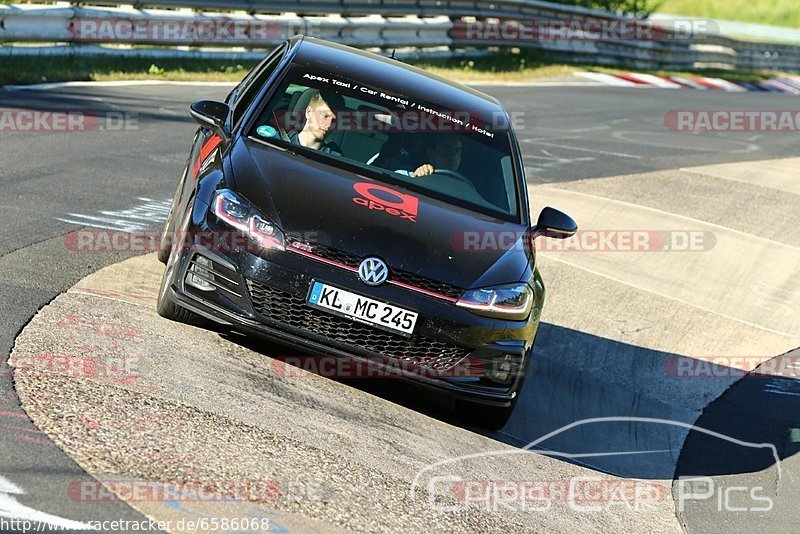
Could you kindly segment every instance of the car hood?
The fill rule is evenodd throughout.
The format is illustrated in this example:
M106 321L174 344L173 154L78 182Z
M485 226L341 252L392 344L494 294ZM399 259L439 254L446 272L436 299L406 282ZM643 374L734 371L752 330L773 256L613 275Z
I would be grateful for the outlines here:
M231 156L236 189L290 236L299 236L298 241L324 245L359 257L376 256L385 260L391 269L399 269L463 288L469 288L518 281L530 266L528 252L521 245L527 227L468 210L412 191L249 139L243 139L232 149Z

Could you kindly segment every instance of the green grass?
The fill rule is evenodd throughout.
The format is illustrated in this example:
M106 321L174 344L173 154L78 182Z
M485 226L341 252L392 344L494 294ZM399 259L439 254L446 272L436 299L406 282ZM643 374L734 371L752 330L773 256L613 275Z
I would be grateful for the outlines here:
M664 0L656 4L656 11L660 13L719 19L800 28L800 2L796 0Z
M159 60L155 62L149 60L102 57L97 59L75 58L5 58L0 61L0 85L71 81L158 80L173 81L220 81L239 82L255 62L243 62L236 64L227 61L197 60ZM574 71L590 71L610 73L628 72L633 69L623 67L614 68L558 63L530 54L509 54L473 60L452 60L422 61L415 64L420 67L455 81L466 82L517 82L568 79ZM733 81L759 82L779 74L775 72L738 72L715 70L688 72L662 71L636 71L661 75L702 76L720 77Z
M0 85L71 81L103 81L148 79L178 81L240 81L256 62L235 62L212 60L157 60L125 58L82 58L12 57L0 59Z

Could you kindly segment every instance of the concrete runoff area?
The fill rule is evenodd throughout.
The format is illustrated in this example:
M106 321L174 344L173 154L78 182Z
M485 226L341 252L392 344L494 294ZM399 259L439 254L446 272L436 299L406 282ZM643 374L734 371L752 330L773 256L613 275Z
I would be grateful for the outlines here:
M800 158L787 158L778 160L772 160L768 162L769 172L764 172L765 162L759 161L722 164L703 166L695 169L691 168L683 169L687 172L694 173L706 176L712 176L727 180L740 181L761 187L783 191L796 195L800 195L800 183L797 179L797 170L800 163Z
M662 420L645 422L611 421L580 425L547 440L556 450L584 455L579 462L626 477L671 478L690 428L675 423L693 424L706 407L756 366L800 346L800 240L789 234L761 236L755 234L792 224L783 220L746 227L747 218L768 218L760 211L761 197L752 194L752 185L739 182L738 164L731 164L529 187L533 213L548 205L566 210L578 221L582 233L569 242L540 241L537 259L548 293L536 346L535 372L527 380L520 404L501 434L508 443L524 444L576 421L623 416ZM698 177L715 176L712 190L725 193L676 204L663 191L691 191ZM800 205L800 197L782 191L776 200L769 185L757 191L775 211L790 211ZM743 164L760 171L770 185L772 172L780 173L799 160ZM712 205L713 223L695 218L701 204ZM744 195L751 201L752 209L737 209ZM687 235L701 236L694 247L682 239ZM721 178L728 168L735 177L730 183ZM673 250L672 235L680 237ZM601 454L614 451L632 454Z
M790 194L786 191L754 182L760 179L769 180L776 174L782 176L785 166L800 165L800 158L776 160L778 173L764 172L765 168L772 169L773 161L749 162L659 171L614 177L590 179L570 182L568 190L612 199L643 207L653 208L662 211L753 235L789 245L800 246L800 225L796 224L797 198L800 193ZM752 181L726 178L715 174L720 170L737 178L742 175L736 171L742 164L754 174ZM533 202L540 202L534 193Z
M564 250L548 250L544 256L632 286L653 294L706 311L725 319L729 319L786 337L784 352L800 344L800 314L788 295L800 295L800 247L792 246L700 221L621 201L558 188L540 188L536 190L538 202L569 207L574 217L582 222L584 234L593 237L586 245L579 234L572 243L563 243ZM627 239L620 244L614 238L626 232L634 232L632 243ZM714 273L713 277L691 277L695 273Z

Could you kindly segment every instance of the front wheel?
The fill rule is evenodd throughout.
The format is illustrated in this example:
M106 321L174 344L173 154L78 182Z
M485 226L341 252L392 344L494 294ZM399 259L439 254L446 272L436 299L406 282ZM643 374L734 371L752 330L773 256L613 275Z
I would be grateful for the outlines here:
M157 313L162 317L174 321L201 327L205 326L209 323L205 318L178 305L165 296L163 297L159 296L157 307Z
M211 323L205 318L178 305L170 299L171 285L174 271L178 262L178 252L174 242L170 240L168 249L166 253L166 259L162 261L166 266L162 279L157 301L157 313L161 316L167 319L200 327L206 326ZM161 260L161 250L159 250L159 260ZM168 221L167 228L169 228L170 222Z
M174 202L170 209L165 227L159 242L157 253L157 260L166 265L168 262L173 242L171 228L174 208Z
M168 265L162 278L162 282L157 301L157 312L161 317L178 322L200 327L205 327L211 323L207 319L195 313L180 306L171 300L169 296L173 265Z
M164 230L161 236L157 252L157 257L160 262L164 264L168 262L173 241L174 241L173 221L176 209L181 199L181 195L189 172L189 166L188 162L184 169L184 172L180 180L171 204Z

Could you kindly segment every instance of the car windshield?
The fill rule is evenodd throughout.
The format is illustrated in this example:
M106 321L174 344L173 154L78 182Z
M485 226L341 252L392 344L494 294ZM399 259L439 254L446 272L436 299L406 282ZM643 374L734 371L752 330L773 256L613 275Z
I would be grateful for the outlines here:
M297 66L290 72L264 108L248 135L262 141L288 146L300 153L316 153L372 171L377 179L388 179L429 195L479 212L509 220L517 220L519 216L518 195L511 146L511 135L507 126L495 128L493 122L506 123L498 118L481 116L469 110L449 110L441 106L411 98L382 88L367 86L339 74L320 72Z

